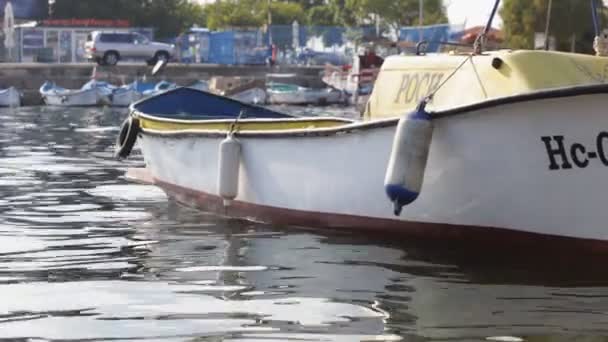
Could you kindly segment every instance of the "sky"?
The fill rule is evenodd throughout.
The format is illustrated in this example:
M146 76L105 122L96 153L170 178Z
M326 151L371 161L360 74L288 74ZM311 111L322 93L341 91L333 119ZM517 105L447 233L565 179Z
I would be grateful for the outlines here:
M446 6L449 22L455 24L461 24L466 22L466 27L469 27L481 25L485 25L488 19L495 1L493 0L444 0L444 5ZM502 21L498 14L493 21L493 27L501 27Z

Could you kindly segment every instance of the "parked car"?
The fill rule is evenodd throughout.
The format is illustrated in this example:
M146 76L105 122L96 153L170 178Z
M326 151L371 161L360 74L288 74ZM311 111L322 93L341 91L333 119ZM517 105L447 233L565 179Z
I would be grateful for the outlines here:
M116 65L121 59L142 58L150 65L154 65L160 60L164 60L169 61L175 53L175 49L174 45L151 41L143 35L135 32L122 32L94 31L88 35L85 45L85 55L88 60L94 61L101 65Z

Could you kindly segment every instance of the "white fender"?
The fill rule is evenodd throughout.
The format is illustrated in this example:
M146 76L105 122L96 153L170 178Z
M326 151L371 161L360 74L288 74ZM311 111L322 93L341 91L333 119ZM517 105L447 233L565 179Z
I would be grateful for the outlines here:
M408 114L400 119L396 129L391 153L384 181L385 191L389 198L394 204L394 211L395 215L400 215L402 207L415 201L419 197L423 182L425 169L431 144L433 128L431 117L425 110L426 101L423 101L414 112Z
M219 148L218 177L218 195L224 199L224 204L229 205L231 201L235 199L238 194L241 147L240 142L230 135L220 143Z

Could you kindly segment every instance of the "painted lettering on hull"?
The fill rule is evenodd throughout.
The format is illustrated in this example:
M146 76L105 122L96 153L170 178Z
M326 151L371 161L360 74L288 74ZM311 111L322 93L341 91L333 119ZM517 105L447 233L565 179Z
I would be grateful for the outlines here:
M563 135L549 136L544 136L540 138L543 143L546 149L549 163L548 170L557 170L579 168L585 168L593 163L598 162L608 167L608 132L600 132L596 137L595 142L595 146L590 147L579 143L567 143Z
M438 72L418 72L416 73L406 73L402 75L402 79L396 96L394 102L397 103L417 103L433 91L438 88L444 76L444 73Z

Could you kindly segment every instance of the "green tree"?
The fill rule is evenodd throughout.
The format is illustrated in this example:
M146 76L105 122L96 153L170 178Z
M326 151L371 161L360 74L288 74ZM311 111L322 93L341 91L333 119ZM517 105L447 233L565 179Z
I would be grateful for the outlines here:
M300 5L305 11L313 7L318 6L325 4L325 0L287 0L284 2L291 3L296 3Z
M505 0L500 11L500 14L503 21L503 25L506 38L509 47L516 48L533 48L534 44L534 34L536 30L536 24L537 6L534 1L526 0Z
M253 0L229 0L225 1L218 1L212 4L205 6L204 10L207 20L208 27L211 29L220 29L230 27L259 27L268 23L269 13L269 9L271 14L272 24L286 25L291 23L295 20L302 22L305 17L304 11L301 5L296 2L275 1L269 2L265 1Z
M570 0L553 0L552 5L549 29L549 35L556 39L556 49L564 51L571 51L573 39L576 43L575 50L581 52L591 52L594 33L591 14L590 1ZM546 24L548 0L505 0L500 12L503 22L507 45L513 48L534 48L534 34L539 31L544 33ZM597 12L605 13L605 6ZM607 22L603 14L602 22ZM598 4L603 3L598 0Z
M337 24L335 16L333 9L330 5L317 5L319 6L314 6L308 9L306 13L306 23L309 25L332 26Z
M358 21L356 14L356 10L351 7L347 5L348 0L328 0L328 4L334 16L334 22L340 25L347 26L353 26L357 25Z
M226 0L222 1L216 1L215 3L207 5L204 8L205 15L207 19L207 26L211 29L215 30L230 27L248 27L258 27L262 25L267 21L266 17L261 11L262 5L259 1L251 0Z
M175 36L184 30L192 26L192 23L205 24L204 13L199 5L186 0L143 0L143 7L140 13L136 15L134 22L139 26L152 26L157 28L156 34L160 37L165 38ZM196 17L198 15L201 17Z
M271 3L271 8L272 24L285 25L291 24L296 20L300 22L304 21L305 15L304 10L300 4L293 2L294 3L286 2L281 2L277 1Z
M404 26L411 26L419 24L419 0L345 0L345 7L353 12L359 23L374 23L379 20L381 22L395 29ZM425 0L423 10L423 24L427 25L448 22L445 8L441 0Z

